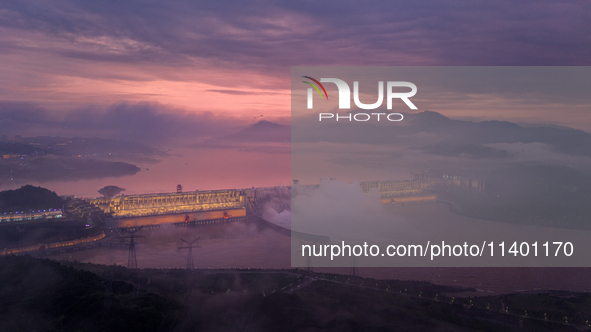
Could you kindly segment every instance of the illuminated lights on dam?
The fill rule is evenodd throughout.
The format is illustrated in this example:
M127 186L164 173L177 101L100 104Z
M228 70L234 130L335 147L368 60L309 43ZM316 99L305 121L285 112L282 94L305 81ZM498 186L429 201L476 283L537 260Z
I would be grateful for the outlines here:
M104 212L110 214L116 218L125 218L199 212L222 210L241 209L246 207L246 194L245 190L232 190L200 191L173 193L150 194L123 196L108 198L94 198L88 200L90 204L99 208Z

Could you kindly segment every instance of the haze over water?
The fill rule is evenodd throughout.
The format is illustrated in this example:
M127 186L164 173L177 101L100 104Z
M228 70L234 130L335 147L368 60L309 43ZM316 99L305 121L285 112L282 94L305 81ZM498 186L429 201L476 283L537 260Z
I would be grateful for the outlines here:
M184 246L180 239L190 240L200 238L193 252L195 268L203 269L234 268L290 268L290 238L270 229L258 230L255 225L242 222L192 227L168 227L141 231L137 234L146 236L138 240L137 251L138 268L185 268L187 263L187 249L178 250L179 246ZM529 290L556 290L591 291L591 280L586 277L591 272L591 268L366 268L360 267L357 272L360 276L381 279L424 280L438 284L471 287L477 289L481 295ZM446 205L440 204L419 205L396 207L396 213L411 222L418 222L422 220L435 219L469 227L482 221L459 216L449 211ZM128 250L120 249L99 248L85 251L67 253L51 256L52 259L86 262L109 265L127 265ZM313 268L317 272L351 274L351 268ZM500 227L510 227L511 225L504 224Z

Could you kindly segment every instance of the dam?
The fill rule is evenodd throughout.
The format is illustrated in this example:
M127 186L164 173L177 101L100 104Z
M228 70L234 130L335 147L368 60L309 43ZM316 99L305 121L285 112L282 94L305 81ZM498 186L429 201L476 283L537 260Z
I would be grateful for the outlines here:
M161 224L194 225L215 222L240 220L246 218L246 190L231 189L227 190L200 191L131 195L125 195L114 197L93 198L87 200L90 205L98 208L104 213L113 216L105 221L106 226L110 228L119 228L132 229L140 227L153 227Z
M233 189L234 190L200 191L177 193L142 194L140 195L121 196L109 198L95 198L87 200L90 204L99 208L105 213L111 214L115 218L125 218L140 217L173 214L203 212L207 211L240 209L245 207L245 191Z
M265 206L270 206L278 211L290 210L291 186L272 187L200 191L128 195L86 199L89 204L112 216L106 223L107 227L132 228L153 226L159 224L193 225L240 220L250 217L261 217ZM484 180L471 180L437 178L429 179L422 178L411 180L368 181L358 183L364 193L377 189L382 198L382 202L388 204L407 203L436 200L436 196L432 189L443 186L453 186L484 191ZM319 185L299 185L294 179L294 186L315 188Z

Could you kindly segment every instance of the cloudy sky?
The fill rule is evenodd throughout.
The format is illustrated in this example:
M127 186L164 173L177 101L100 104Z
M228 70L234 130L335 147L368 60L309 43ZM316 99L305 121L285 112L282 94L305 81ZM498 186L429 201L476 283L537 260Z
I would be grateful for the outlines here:
M157 2L85 1L4 1L0 2L0 130L9 132L29 127L53 127L58 134L64 125L81 126L93 122L98 131L115 126L134 129L131 134L160 127L155 124L164 122L188 126L204 132L224 126L239 126L259 118L288 123L290 114L290 66L316 65L396 66L423 65L479 65L490 66L543 65L570 66L591 64L590 1L485 2L452 1L390 2L316 1L249 1L198 2L194 1ZM156 135L166 136L173 134L162 129Z

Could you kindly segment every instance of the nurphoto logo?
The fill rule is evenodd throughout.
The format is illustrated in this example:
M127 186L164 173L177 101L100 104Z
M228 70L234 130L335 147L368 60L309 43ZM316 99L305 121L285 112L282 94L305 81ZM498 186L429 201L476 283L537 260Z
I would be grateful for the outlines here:
M307 89L307 109L313 109L314 90L316 90L321 99L328 99L328 93L322 83L334 83L338 89L338 99L339 109L351 109L350 97L351 93L349 85L345 81L335 78L321 78L320 81L308 76L302 76L312 82L302 81L312 87ZM400 99L412 110L418 109L409 98L413 97L417 92L417 86L411 82L397 81L387 81L386 88L387 109L391 111L393 103L393 99ZM350 113L343 115L336 113L319 113L319 121L326 119L357 121L365 122L374 117L379 121L384 118L390 121L402 121L404 116L400 113ZM354 80L353 99L355 104L358 108L366 110L372 110L376 109L382 105L384 97L384 81L378 81L378 97L376 102L372 104L366 104L361 102L359 96L359 82ZM393 88L400 88L400 87L412 89L408 92L395 92Z

